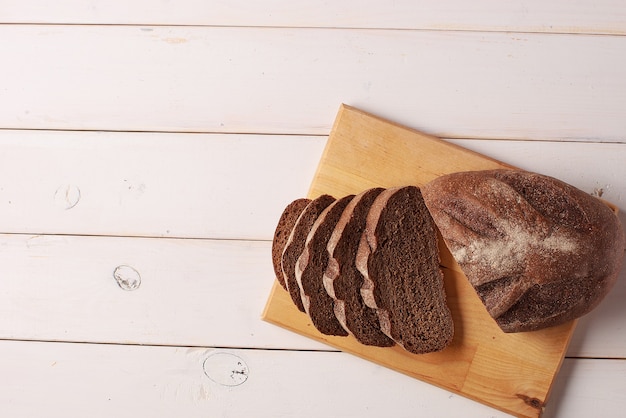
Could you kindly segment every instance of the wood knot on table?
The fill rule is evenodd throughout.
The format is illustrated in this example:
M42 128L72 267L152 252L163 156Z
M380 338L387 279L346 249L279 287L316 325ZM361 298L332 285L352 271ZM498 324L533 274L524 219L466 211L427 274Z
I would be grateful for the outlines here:
M519 393L515 396L523 400L524 402L525 403L533 408L540 410L544 408L545 405L544 402L539 399L534 397L530 397L526 395Z

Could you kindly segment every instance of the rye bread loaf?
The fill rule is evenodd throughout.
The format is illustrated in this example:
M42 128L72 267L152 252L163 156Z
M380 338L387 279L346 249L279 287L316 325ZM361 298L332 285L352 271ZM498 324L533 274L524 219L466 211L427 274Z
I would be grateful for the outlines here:
M491 315L504 332L530 331L557 325L582 316L596 306L613 286L621 266L625 244L624 232L615 213L599 200L559 180L546 176L518 170L494 170L450 174L437 178L422 189L426 203L448 247Z
M329 257L328 264L323 276L323 284L327 292L334 301L333 308L336 317L346 331L353 335L362 344L385 347L394 345L394 341L381 331L376 311L365 304L360 293L360 289L363 284L363 275L356 269L355 258L359 242L364 229L367 214L374 200L383 190L382 188L373 188L356 195L346 207L337 223L328 240L326 247Z
M329 195L322 195L308 203L299 216L292 229L282 254L281 263L281 267L283 274L286 287L294 303L300 311L305 312L295 274L296 263L304 248L306 238L315 221L325 208L335 201L335 198Z
M382 331L409 352L418 354L439 351L448 346L452 340L454 329L451 313L446 303L446 296L443 284L443 275L440 269L436 230L419 190L415 185L384 190L375 200L367 215L365 228L356 255L356 265L364 278L361 294L366 304L376 310Z
M278 281L283 288L286 289L286 285L284 280L284 276L282 270L282 254L289 237L292 229L301 213L310 201L310 199L302 198L293 201L286 207L280 217L276 227L272 243L272 261L275 274Z
M333 300L326 291L322 281L322 277L329 260L326 244L345 208L355 195L350 195L337 200L328 206L319 216L311 228L305 242L304 248L296 263L295 276L298 284L303 305L313 324L317 330L326 335L332 335L347 336L347 332L339 322L333 310Z

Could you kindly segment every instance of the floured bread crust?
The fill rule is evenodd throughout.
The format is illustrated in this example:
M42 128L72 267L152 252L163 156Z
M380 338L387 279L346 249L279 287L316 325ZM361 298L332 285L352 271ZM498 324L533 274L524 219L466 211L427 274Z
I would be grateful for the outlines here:
M601 201L565 183L550 177L518 170L492 170L458 173L439 177L422 188L424 199L449 249L480 297L491 316L505 332L530 331L560 324L584 315L595 307L613 286L621 266L625 244L624 232L616 215Z

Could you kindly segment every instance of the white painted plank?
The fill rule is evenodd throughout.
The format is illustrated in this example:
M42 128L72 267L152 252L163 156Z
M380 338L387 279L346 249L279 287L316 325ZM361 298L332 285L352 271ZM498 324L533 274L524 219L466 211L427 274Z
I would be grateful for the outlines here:
M422 1L417 0L379 1L345 1L320 3L312 0L286 1L210 1L194 0L164 1L134 0L130 1L78 0L57 0L53 6L41 0L3 0L1 22L8 23L138 24L193 25L333 27L479 30L535 32L560 32L625 34L626 30L626 9L622 1L616 0L553 1L527 0L514 2L474 1L471 8L459 0Z
M0 25L0 39L12 40L0 43L3 64L0 68L0 128L125 130L328 134L341 101L443 137L461 137L624 141L623 122L626 118L626 55L626 37L435 31L198 27L74 26Z
M274 279L269 242L154 239L131 238L54 236L1 235L0 240L0 261L3 285L0 295L0 339L11 339L196 346L296 348L325 349L329 348L266 323L260 319ZM119 266L129 266L140 275L140 286L134 290L124 290L113 275Z
M554 384L543 418L564 417L622 417L626 408L626 360L567 359L566 359L563 364Z
M0 130L0 233L100 235L249 239L271 240L279 214L289 202L306 194L326 142L326 137L201 134L115 133ZM602 189L604 198L619 206L622 221L626 224L626 144L528 141L460 140L458 144L519 167L558 177L590 193Z
M298 417L376 417L392 415L397 418L418 416L439 417L459 416L468 417L504 417L508 415L478 403L343 353L242 350L45 343L32 343L1 341L0 346L0 365L4 377L0 386L0 402L4 414L13 417L54 416L125 417L137 416L148 417Z
M273 281L269 241L191 240L103 237L0 235L0 264L2 268L3 287L0 293L0 339L9 339L196 346L250 347L328 350L328 347L261 321L260 317ZM616 286L600 306L581 321L567 356L626 358L626 335L623 331L623 301L626 296L626 271L623 270ZM130 266L139 273L141 282L136 290L127 291L119 287L113 275L118 266Z
M26 417L50 415L104 417L116 416L187 417L225 416L286 417L378 417L382 416L407 417L423 416L434 417L504 417L509 415L343 353L209 349L199 348L101 345L0 341L0 366L3 371L0 398L4 413L12 417ZM544 414L544 418L589 416L620 417L626 407L626 361L566 359L558 376ZM240 372L232 375L222 373L224 369Z
M0 131L0 232L190 237L271 239L277 221L284 207L291 201L306 194L326 141L325 137L179 134L10 131Z

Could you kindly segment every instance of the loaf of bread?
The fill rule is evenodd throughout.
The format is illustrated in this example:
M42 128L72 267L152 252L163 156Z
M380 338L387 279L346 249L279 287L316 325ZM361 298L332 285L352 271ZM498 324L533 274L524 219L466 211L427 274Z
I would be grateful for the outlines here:
M277 226L272 247L272 256L276 276L299 309L309 315L315 327L325 335L351 335L364 344L387 347L396 343L412 353L424 353L442 350L452 342L454 328L447 304L439 262L436 227L490 315L504 332L532 331L561 324L584 315L597 306L613 286L621 267L626 243L623 229L616 215L604 202L554 178L519 170L492 170L457 173L441 176L422 187L408 186L389 189L375 188L338 199L325 194L313 200L297 199L285 208Z
M559 180L546 176L518 170L494 170L456 173L439 177L422 188L426 203L448 247L490 314L504 332L530 331L557 325L582 316L594 308L613 286L621 266L625 244L624 232L615 213L599 200Z

